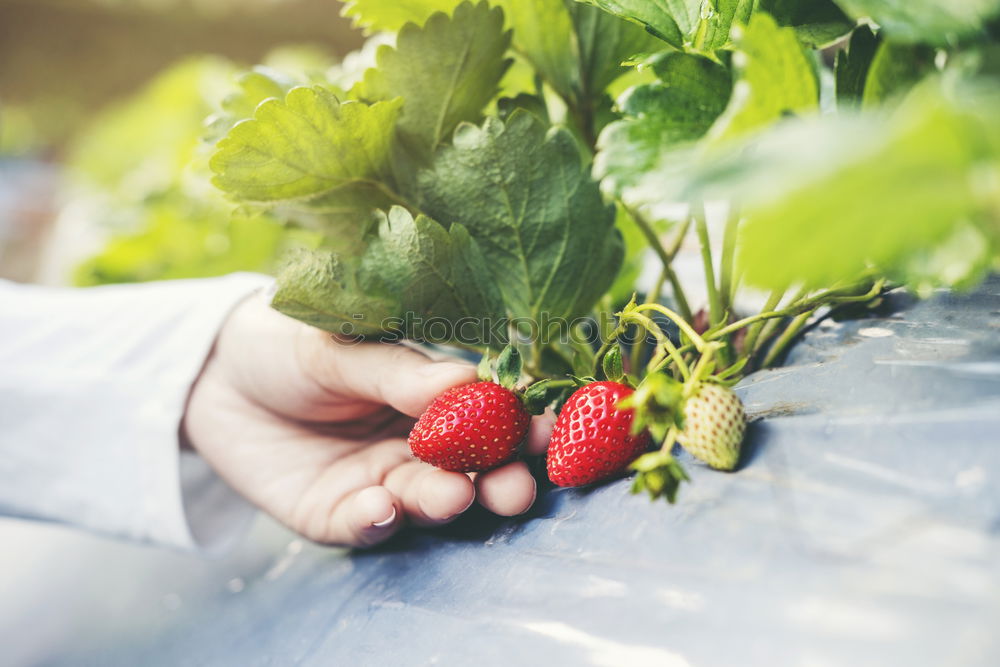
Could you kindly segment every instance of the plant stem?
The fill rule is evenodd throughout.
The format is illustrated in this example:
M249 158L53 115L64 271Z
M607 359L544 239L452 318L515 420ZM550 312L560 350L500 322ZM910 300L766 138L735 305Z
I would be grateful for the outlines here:
M681 223L680 228L672 243L667 251L671 262L673 261L680 249L691 225L691 220L689 216Z
M744 351L748 354L752 352L761 330L764 325L763 318L757 321L752 323L751 327L744 342ZM785 289L775 289L770 294L764 306L763 312L766 313L774 311L784 295ZM749 321L743 325L751 324Z
M661 451L669 455L676 441L680 431L676 425L672 425L669 429L665 437L661 446Z
M774 343L768 351L762 364L763 368L769 367L783 353L785 349L794 339L799 334L810 318L814 314L816 309L814 309L800 314L794 318L785 330Z
M642 336L633 342L629 358L629 368L632 373L640 366L642 354L646 346L645 343L646 337ZM655 303L659 302L659 298L665 281L668 267L663 267L651 292L646 295L645 303Z
M669 338L652 319L636 311L633 311L623 315L623 318L632 319L653 334L667 355L676 365L685 379L690 378L690 372L686 363L683 358L679 353L677 348ZM655 354L649 365L659 368L661 359Z
M699 204L694 213L696 230L701 248L701 252L709 303L709 316L710 326L715 327L725 319L719 291L716 287L715 276L707 222L705 213L704 204Z
M878 281L869 291L862 295L838 296L837 294L844 291L853 291L858 285L828 290L804 300L801 295L796 297L789 306L780 310L773 310L783 293L780 289L773 292L762 312L730 324L720 330L711 330L704 335L705 340L712 340L720 338L744 327L767 320L797 315L823 305L867 301L877 296L884 286L884 281ZM756 338L752 332L748 333L747 347L752 348L751 344Z
M704 340L685 319L680 316L669 309L659 304L643 304L636 307L633 312L639 312L647 310L652 310L660 313L665 316L676 324L683 334L689 338L699 352L703 352L706 344Z
M547 382L546 387L561 387L572 386L576 385L576 381L571 379L560 379L556 380L550 379Z
M773 338L779 326L784 318L776 318L767 321L763 327L755 343L755 347L746 352L752 356L757 355L763 348L766 343Z
M733 302L737 285L735 278L735 253L739 220L739 213L735 206L731 204L724 230L722 252L720 259L720 270L719 289L724 310L730 314L733 310Z
M667 279L667 267L662 268L652 289L646 296L645 302L650 303L654 303L659 302L659 298L662 291L663 286Z
M692 322L693 318L690 306L679 280L672 268L671 264L675 255L679 249L690 225L690 220L685 221L669 252L663 245L648 220L636 210L620 202L620 204L632 218L663 265L664 270L673 290L678 309L685 319Z

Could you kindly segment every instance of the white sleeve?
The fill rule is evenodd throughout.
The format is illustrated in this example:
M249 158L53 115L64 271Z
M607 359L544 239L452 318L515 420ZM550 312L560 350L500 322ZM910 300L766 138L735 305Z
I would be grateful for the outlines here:
M76 289L29 286L0 281L0 514L65 523L135 540L216 553L229 548L243 533L253 515L253 509L234 492L196 454L179 448L179 428L189 391L209 353L221 324L234 306L247 295L270 284L270 278L254 274L234 274L227 277Z

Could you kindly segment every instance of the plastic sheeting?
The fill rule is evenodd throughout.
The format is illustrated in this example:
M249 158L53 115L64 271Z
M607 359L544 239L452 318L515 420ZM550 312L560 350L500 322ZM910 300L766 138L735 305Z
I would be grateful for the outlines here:
M123 665L656 665L1000 665L1000 280L994 279L967 296L941 292L923 303L895 294L881 310L857 321L820 323L795 347L784 368L751 375L737 390L757 420L750 426L743 465L735 474L716 473L685 459L693 480L674 507L629 494L627 479L586 491L544 488L533 511L512 521L474 512L442 531L409 531L380 549L351 555L306 544L266 524L230 560L210 563L66 533L23 533L19 545L58 544L60 556L37 556L28 577L0 598L0 645L16 663Z

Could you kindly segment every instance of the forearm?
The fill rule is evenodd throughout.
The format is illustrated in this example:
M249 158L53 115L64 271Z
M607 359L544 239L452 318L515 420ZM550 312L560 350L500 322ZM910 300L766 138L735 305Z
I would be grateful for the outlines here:
M210 549L224 547L235 523L245 522L250 510L191 452L179 452L178 431L188 394L227 314L246 295L269 282L262 276L239 274L225 278L84 289L56 289L0 283L0 513L79 525L97 531L186 548L200 545Z

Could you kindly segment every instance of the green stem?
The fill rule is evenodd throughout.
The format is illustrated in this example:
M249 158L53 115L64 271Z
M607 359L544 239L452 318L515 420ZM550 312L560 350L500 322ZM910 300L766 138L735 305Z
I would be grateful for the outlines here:
M691 219L687 217L681 225L681 227L673 243L669 249L668 253L671 263L664 266L664 272L671 285L675 303L681 315L689 321L693 321L693 314L688 301L684 290L672 266L672 262L678 253L689 230L691 225Z
M679 430L677 425L671 426L666 435L661 446L661 451L664 453L669 455L676 441L679 434Z
M682 222L679 230L673 242L668 250L668 255L671 261L676 257L691 226L691 219L687 218Z
M756 315L745 318L718 330L711 330L704 335L705 340L712 340L720 338L749 325L758 323L764 320L793 316L826 304L836 304L867 301L878 295L884 287L884 281L877 281L869 291L861 295L837 296L839 292L852 291L858 287L855 286L828 290L804 300L800 297L795 298L788 307L780 310L772 310L783 295L781 291L774 291L766 304L764 311ZM748 348L751 339L748 333Z
M629 370L634 373L641 363L642 354L645 349L645 335L640 339L633 341L629 359ZM646 296L645 303L657 303L662 292L663 286L666 280L666 275L668 271L668 267L664 266L661 271L653 288Z
M663 267L660 272L652 289L646 296L645 302L650 303L654 303L659 302L659 298L667 278L667 267Z
M678 251L690 226L690 219L684 222L669 252L664 246L652 226L646 218L636 210L620 202L620 204L632 218L661 262L666 273L667 278L671 285L677 306L681 313L687 320L692 321L693 317L690 306L683 289L671 265L674 257Z
M643 304L634 308L634 312L639 312L647 310L652 310L660 313L675 323L684 335L690 339L699 353L703 352L706 344L703 339L686 320L669 309L659 304Z
M720 259L720 269L719 290L721 294L721 299L725 312L732 313L737 283L735 276L735 253L739 220L739 213L735 206L731 204L724 231L722 251Z
M766 322L755 342L754 347L747 350L748 355L755 356L761 351L766 344L775 334L780 324L784 318L776 318Z
M667 276L670 283L676 305L682 316L689 321L693 321L694 316L689 303L687 299L682 285L672 267L667 267Z
M696 390L697 386L710 372L712 365L713 352L720 349L723 344L717 342L709 343L707 348L701 355L691 373L690 378L695 382L689 383L684 392L692 392Z
M704 206L702 203L695 211L695 225L701 248L701 254L704 270L709 303L709 314L710 326L715 327L723 321L724 315L721 299L716 284L710 241Z
M785 330L778 338L771 347L766 355L762 364L763 368L769 367L778 358L801 331L815 311L815 309L800 314L794 318Z
M764 324L763 318L755 322L743 324L751 324L751 327L747 334L744 344L744 350L746 354L752 351ZM784 295L785 289L775 289L770 294L765 304L763 311L765 313L774 311L777 307Z
M659 367L664 353L676 364L682 375L686 380L690 375L689 368L676 347L653 320L637 312L633 311L622 316L627 319L631 319L654 335L662 349L658 349L656 354L650 362L650 366Z
M548 387L556 387L575 386L577 381L571 379L567 379L551 380L550 378L545 386Z

